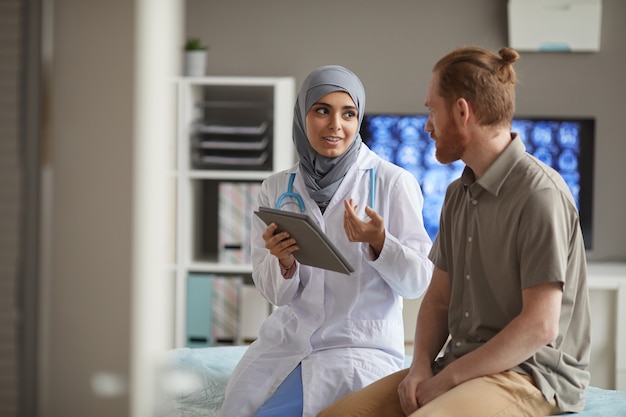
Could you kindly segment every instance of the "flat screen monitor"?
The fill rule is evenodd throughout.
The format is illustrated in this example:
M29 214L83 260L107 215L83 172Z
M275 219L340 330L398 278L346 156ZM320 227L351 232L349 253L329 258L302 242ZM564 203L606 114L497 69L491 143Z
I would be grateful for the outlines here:
M433 241L439 229L439 217L446 190L451 181L459 177L465 165L460 161L447 165L440 164L435 157L435 143L424 130L427 115L419 114L410 114L368 113L364 117L360 132L363 140L372 150L383 158L406 169L414 175L421 186L424 197L423 213L426 230ZM593 228L592 222L595 120L591 118L537 117L517 117L513 120L512 131L517 133L526 146L527 151L559 172L569 186L577 206L586 249L591 249Z

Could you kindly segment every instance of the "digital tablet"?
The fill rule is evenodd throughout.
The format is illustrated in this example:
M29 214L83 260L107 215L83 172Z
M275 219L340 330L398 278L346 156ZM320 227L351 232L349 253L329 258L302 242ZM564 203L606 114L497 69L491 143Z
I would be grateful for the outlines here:
M306 214L286 211L265 207L261 207L254 213L268 225L273 222L278 225L277 232L286 231L295 239L300 249L292 254L302 264L342 273L349 274L355 270L334 245L322 231L312 218Z

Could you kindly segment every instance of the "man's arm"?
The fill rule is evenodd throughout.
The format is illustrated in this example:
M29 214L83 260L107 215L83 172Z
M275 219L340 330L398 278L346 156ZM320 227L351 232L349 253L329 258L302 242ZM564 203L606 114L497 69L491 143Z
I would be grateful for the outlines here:
M414 341L413 361L408 375L399 385L398 392L403 410L407 415L418 409L416 391L417 387L420 382L432 376L432 363L448 339L448 311L451 287L447 272L435 267L433 272L433 276L420 307L417 319Z
M419 404L423 405L452 388L466 381L474 378L506 371L518 365L530 357L542 347L554 340L558 334L562 295L562 283L547 283L534 286L522 291L523 306L521 313L489 341L479 348L467 354L448 365L437 375L419 386L417 392Z

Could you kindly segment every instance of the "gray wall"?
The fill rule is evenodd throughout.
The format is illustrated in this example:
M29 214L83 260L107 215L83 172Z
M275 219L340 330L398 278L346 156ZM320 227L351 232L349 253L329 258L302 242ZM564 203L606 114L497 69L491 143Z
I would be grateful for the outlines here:
M128 398L124 396L108 397L98 396L92 388L93 377L101 371L126 376L130 365L130 346L132 223L133 96L134 2L86 2L74 0L54 0L53 22L54 56L49 82L51 95L49 104L52 156L50 162L54 169L54 195L50 218L50 255L49 276L42 279L42 339L40 416L47 417L67 415L116 416L128 415Z
M476 44L493 49L507 46L507 2L503 0L440 0L436 2L421 0L321 0L313 2L286 0L186 0L186 35L201 37L210 47L207 75L278 75L295 76L298 86L312 68L327 64L339 64L349 67L361 77L367 92L367 112L426 112L423 103L432 66L439 57L455 47ZM622 0L603 0L601 51L597 53L523 53L516 67L519 77L517 113L526 116L590 116L596 118L596 141L593 250L588 253L591 261L626 260L626 187L623 183L626 178L626 142L622 137L626 91L623 77L626 72L626 45L624 41L626 22L626 2Z

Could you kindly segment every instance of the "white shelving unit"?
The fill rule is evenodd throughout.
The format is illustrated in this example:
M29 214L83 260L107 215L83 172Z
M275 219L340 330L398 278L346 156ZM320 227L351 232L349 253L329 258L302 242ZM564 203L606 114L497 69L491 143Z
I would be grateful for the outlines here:
M295 154L291 135L293 107L295 96L295 80L291 77L186 77L176 79L178 105L176 149L176 161L173 175L176 182L176 202L174 259L175 279L175 347L186 346L186 307L187 281L190 274L251 275L251 264L220 262L217 247L217 205L220 182L260 182L271 174L288 168L295 163Z
M606 351L599 351L602 355L598 358L598 362L604 361L612 365L613 381L607 388L626 391L626 263L613 263L591 262L588 265L588 284L591 296L597 296L597 301L594 305L594 297L591 301L592 323L592 330L596 329L598 333L596 337L592 336L592 366L594 361L594 347L607 342ZM601 297L602 293L611 294L612 298ZM600 333L606 325L605 334ZM592 382L593 380L593 368L592 370Z

